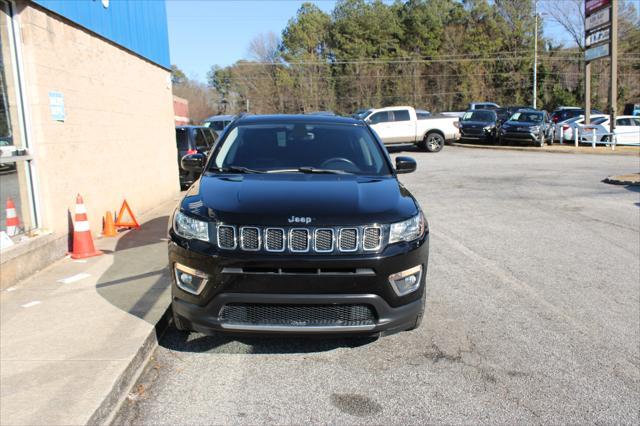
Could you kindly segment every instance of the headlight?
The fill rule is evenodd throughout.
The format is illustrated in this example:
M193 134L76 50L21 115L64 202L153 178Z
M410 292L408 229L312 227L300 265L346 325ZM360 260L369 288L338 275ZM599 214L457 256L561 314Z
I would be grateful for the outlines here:
M189 239L196 239L209 242L208 222L198 220L185 215L178 211L174 217L174 231L181 237Z
M538 126L532 126L530 129L531 132L535 133L539 133L540 131L540 127Z
M390 230L389 244L404 241L412 241L422 237L425 231L425 221L422 212L415 216L405 221L392 224L391 223Z

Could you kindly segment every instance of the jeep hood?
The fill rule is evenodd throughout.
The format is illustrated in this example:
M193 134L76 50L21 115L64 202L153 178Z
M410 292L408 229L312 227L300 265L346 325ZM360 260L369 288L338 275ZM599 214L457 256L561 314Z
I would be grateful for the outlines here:
M181 209L193 215L202 216L225 223L245 225L298 226L306 224L289 222L290 217L311 218L309 226L356 225L397 222L417 214L418 210L415 201L409 192L392 176L368 177L353 175L338 175L289 173L275 174L206 174L192 186L181 204Z

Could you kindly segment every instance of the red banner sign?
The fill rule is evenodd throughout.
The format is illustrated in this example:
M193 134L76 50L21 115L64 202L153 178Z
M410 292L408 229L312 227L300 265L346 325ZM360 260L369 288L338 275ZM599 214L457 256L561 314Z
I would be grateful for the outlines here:
M610 5L610 0L585 0L585 9L586 15L588 15L594 11L603 7Z

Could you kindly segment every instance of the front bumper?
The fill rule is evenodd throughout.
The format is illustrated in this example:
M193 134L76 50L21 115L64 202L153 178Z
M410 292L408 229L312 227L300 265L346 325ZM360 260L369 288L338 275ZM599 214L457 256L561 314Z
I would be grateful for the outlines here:
M255 333L326 334L364 334L391 333L407 329L414 325L423 308L428 258L428 232L420 241L390 245L383 252L369 255L288 255L233 253L224 253L213 250L200 250L177 238L169 242L169 259L172 272L172 308L180 323L186 328L209 334L217 331ZM375 322L363 325L333 325L323 326L228 323L221 314L228 304L307 305L368 305L375 313ZM210 278L199 296L186 292L177 286L172 266L176 263L204 272ZM398 296L393 290L388 280L389 275L417 266L422 264L422 273L418 290L403 296ZM322 270L334 271L330 273L315 273Z
M538 142L540 138L540 133L526 132L516 132L511 131L507 132L501 132L500 135L501 139L506 140L518 141L533 142Z

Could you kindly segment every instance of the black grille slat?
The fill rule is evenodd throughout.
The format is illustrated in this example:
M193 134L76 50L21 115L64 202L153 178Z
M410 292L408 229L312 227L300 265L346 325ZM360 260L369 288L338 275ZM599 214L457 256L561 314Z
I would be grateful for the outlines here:
M315 250L318 252L329 252L333 250L333 229L318 229L315 233Z
M270 228L265 231L265 247L267 251L277 251L275 252L283 251L285 242L284 239L285 234L283 229L276 229Z
M260 239L259 232L258 228L252 227L243 227L241 230L241 246L243 250L256 251L260 249Z
M377 319L372 306L361 304L313 305L281 304L261 304L233 303L224 306L221 312L220 319L223 323L262 326L281 326L298 327L321 326L351 326L374 325Z
M309 231L305 229L292 229L290 233L289 247L292 252L305 252L309 250Z
M235 249L236 245L235 233L235 229L233 226L221 225L218 228L218 247L225 249Z
M363 244L363 248L366 250L376 250L379 248L381 240L381 228L377 227L369 227L364 229Z
M339 249L346 252L351 251L357 251L357 229L353 228L345 228L341 230L339 236Z

